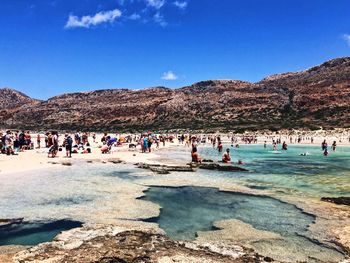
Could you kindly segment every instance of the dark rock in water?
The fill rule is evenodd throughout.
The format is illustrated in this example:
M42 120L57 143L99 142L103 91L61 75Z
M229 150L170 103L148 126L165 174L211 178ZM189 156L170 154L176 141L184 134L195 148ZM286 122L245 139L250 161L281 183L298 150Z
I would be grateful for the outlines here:
M52 161L48 161L49 164L61 164L58 162Z
M335 198L327 197L323 197L322 196L321 201L329 202L340 205L346 205L350 206L350 197L341 197Z
M171 173L167 170L162 168L158 168L154 167L155 168L149 169L152 170L154 172L156 172L158 174L169 174Z
M249 171L246 169L241 167L229 165L223 165L216 163L201 163L203 164L199 164L198 167L200 169L212 170L225 171L230 171L234 172L238 171Z
M119 159L118 159L112 158L114 159L108 159L107 161L111 163L118 164L123 163L121 162L124 162Z
M159 174L168 174L173 171L176 172L192 172L195 170L190 166L179 166L165 165L151 164L140 163L136 164L137 167L142 169L146 169L150 170Z
M267 262L273 262L274 260L272 258L268 257L264 257L264 261Z
M214 161L210 159L204 159L203 158L202 163L213 163Z

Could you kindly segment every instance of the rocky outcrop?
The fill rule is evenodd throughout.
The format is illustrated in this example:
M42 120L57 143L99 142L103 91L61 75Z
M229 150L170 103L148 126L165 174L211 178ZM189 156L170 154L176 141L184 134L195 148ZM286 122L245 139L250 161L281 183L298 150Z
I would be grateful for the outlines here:
M231 172L248 172L248 170L244 168L237 166L230 165L226 164L210 163L204 163L196 165L199 169L212 170L224 171Z
M8 88L3 88L1 89L0 90L0 110L9 110L21 107L24 105L29 105L38 103L40 101L31 98L24 94L18 91Z
M327 202L329 202L340 205L346 205L350 206L350 197L340 197L336 198L326 197L322 197L321 200Z
M168 174L171 172L194 172L194 170L191 166L187 165L181 165L183 166L177 165L167 165L153 164L140 163L136 164L136 166L141 169L147 169L152 171L158 174Z
M152 171L158 174L168 174L171 172L194 172L197 168L201 169L210 170L224 171L231 172L247 172L248 170L244 168L227 164L220 164L211 162L207 162L207 163L204 162L200 164L196 164L192 163L188 165L165 165L155 164L137 163L136 165L138 168L151 170Z
M135 131L184 129L205 131L230 130L234 131L291 128L319 128L350 127L350 57L332 60L304 71L274 75L266 78L257 83L229 80L213 80L200 82L190 86L177 89L171 89L160 87L141 90L113 89L60 95L41 102L34 101L24 95L14 91L0 91L0 125L15 128L75 130L77 129L103 131Z
M148 263L155 262L164 263L168 262L199 263L267 262L271 262L272 259L260 256L250 250L235 246L223 248L216 246L203 246L192 243L181 243L171 240L159 232L147 230L132 230L125 228L113 226L85 226L85 227L64 232L55 238L54 242L42 244L19 253L13 259L15 263L30 262L52 263L65 262L88 263L92 262L109 263Z

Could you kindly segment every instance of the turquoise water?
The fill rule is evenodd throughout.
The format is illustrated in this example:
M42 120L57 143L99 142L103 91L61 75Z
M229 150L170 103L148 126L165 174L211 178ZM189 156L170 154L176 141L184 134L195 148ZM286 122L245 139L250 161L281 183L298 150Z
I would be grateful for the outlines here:
M336 152L330 151L329 156L325 157L319 146L307 146L295 145L289 146L287 151L280 151L279 154L274 153L269 146L265 150L263 145L241 145L240 148L234 148L227 145L223 148L230 148L233 161L242 160L245 164L242 166L249 169L250 173L235 173L215 172L215 176L221 176L226 177L254 189L270 189L283 193L300 195L301 194L316 197L328 196L333 197L350 195L350 147L338 147ZM220 161L221 156L216 149L209 147L200 147L199 152L202 157ZM213 173L200 171L204 175L213 175ZM299 154L309 152L309 156L301 156Z
M261 230L265 230L275 232L284 235L292 235L296 233L302 234L306 232L309 225L313 223L315 218L314 216L304 213L293 205L268 197L256 196L238 193L224 192L214 188L192 187L169 188L163 187L152 187L146 192L146 196L141 199L158 203L162 207L161 214L157 222L163 229L167 230L167 234L173 238L179 240L191 240L195 239L197 231L206 231L212 229L213 222L226 219L237 219L252 225Z
M223 192L213 188L191 187L170 188L164 187L151 187L143 199L157 203L162 207L159 217L151 219L151 221L158 223L160 227L166 231L167 235L176 240L194 240L196 236L196 231L206 231L213 230L213 222L226 219L237 219L251 225L255 228L261 230L265 230L279 234L283 237L278 240L263 240L260 242L253 242L253 247L263 254L268 255L280 260L293 262L297 261L318 262L337 262L345 257L343 253L318 242L311 241L308 237L307 229L314 221L315 217L305 213L294 206L269 197L255 196L237 193Z
M53 222L42 223L44 222L30 223L26 222L19 224L12 225L4 227L0 227L0 245L26 245L30 246L45 242L51 241L56 235L63 231L82 226L81 222L66 220L62 220Z
M59 226L52 229L34 222L51 222L64 219L82 222L98 220L97 216L117 219L119 215L115 214L125 192L133 191L141 188L140 184L155 185L183 181L185 185L195 185L205 181L206 186L217 182L221 184L234 182L257 190L264 189L290 196L319 198L323 196L350 196L350 148L340 147L325 158L319 146L290 146L288 151L276 155L269 149L264 149L262 145L242 145L239 149L229 147L234 161L243 160L244 166L250 172L223 172L204 170L199 170L195 173L172 173L168 175L155 176L152 172L138 169L131 165L79 164L54 170L16 174L9 176L0 174L0 218L15 218L24 217L26 221L35 223L22 225L9 231L0 229L0 244L34 244L49 240L63 228ZM151 188L145 199L158 203L163 207L160 217L155 219L169 235L177 239L193 239L198 231L212 230L212 222L223 219L237 219L247 223L258 229L271 231L280 234L284 239L259 241L253 244L257 251L278 258L282 255L293 263L293 256L298 255L299 261L313 261L309 258L319 258L315 261L332 262L342 256L333 249L327 249L324 244L318 244L309 240L307 229L314 219L312 215L305 214L295 207L272 198L220 192L210 188L184 187L186 188ZM162 152L162 158L168 157L186 162L190 161L189 148L179 147L174 150ZM221 154L211 147L199 147L199 154L206 159L221 160ZM299 155L308 151L308 157Z

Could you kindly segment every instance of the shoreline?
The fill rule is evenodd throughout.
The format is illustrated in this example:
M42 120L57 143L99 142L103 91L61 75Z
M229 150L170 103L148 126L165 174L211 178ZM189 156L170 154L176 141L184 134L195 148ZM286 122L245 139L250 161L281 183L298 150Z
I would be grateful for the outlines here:
M339 233L342 233L345 228L350 222L349 218L339 226L334 229L335 225L329 225L329 221L335 217L334 213L338 214L342 212L350 211L347 207L339 206L333 204L322 202L316 199L312 200L308 198L306 200L274 194L272 191L264 190L251 189L241 185L232 183L228 185L220 185L220 182L215 183L211 182L210 185L208 182L191 184L191 176L188 178L183 178L182 182L170 181L162 181L162 177L156 175L154 179L158 182L155 186L181 187L182 186L216 187L221 191L226 191L247 194L268 196L284 202L292 204L302 211L316 216L315 223L311 225L309 229L315 237L325 236L324 231L324 225L327 225L327 236L333 237L337 237L338 240L333 240L335 244L341 245L349 255L350 251L349 240L345 239L339 241ZM45 163L40 162L31 170L25 169L17 167L18 170L10 170L0 172L0 176L9 176L15 173L17 174L26 171L38 171L53 168L57 170L62 169L62 162L72 161L73 166L83 162L108 163L108 159L119 160L128 164L134 164L140 162L152 164L161 164L170 165L175 163L171 160L166 160L162 154L162 151L170 151L183 145L174 143L151 153L143 154L138 151L130 151L125 147L117 148L117 150L111 154L102 155L94 153L85 155L81 154L78 158L74 158L70 159L61 157L50 159ZM154 216L159 216L160 206L154 205L151 214L158 214ZM148 188L152 185L140 183L143 187ZM144 195L144 190L142 193L135 198L138 198ZM52 161L57 162L56 164L49 163ZM139 221L132 224L139 224ZM187 149L183 147L183 152ZM328 230L332 228L332 233ZM110 162L111 166L114 163ZM207 147L211 147L209 144Z

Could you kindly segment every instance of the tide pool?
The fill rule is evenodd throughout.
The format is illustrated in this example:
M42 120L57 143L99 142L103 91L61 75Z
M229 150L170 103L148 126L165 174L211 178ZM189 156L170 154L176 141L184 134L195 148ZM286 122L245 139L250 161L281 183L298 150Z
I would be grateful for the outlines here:
M158 204L162 207L159 217L150 219L155 222L172 238L178 240L195 240L197 231L210 231L217 230L212 226L215 221L231 219L237 219L254 227L259 230L263 230L279 234L282 237L278 239L264 239L260 241L255 241L250 244L259 252L264 255L273 257L284 262L294 262L298 261L317 262L338 262L344 258L343 252L335 246L333 248L308 237L308 227L314 222L315 217L300 210L293 205L282 202L276 199L264 196L257 196L238 193L227 192L223 192L213 188L193 187L181 187L177 188L165 187L152 187L146 192L146 196L142 199L154 202Z
M8 226L0 227L0 245L25 245L29 246L34 245L41 243L50 241L58 234L63 231L82 226L81 222L66 220L59 220L61 221L49 222L36 222L34 223L24 222L20 224L15 224Z

